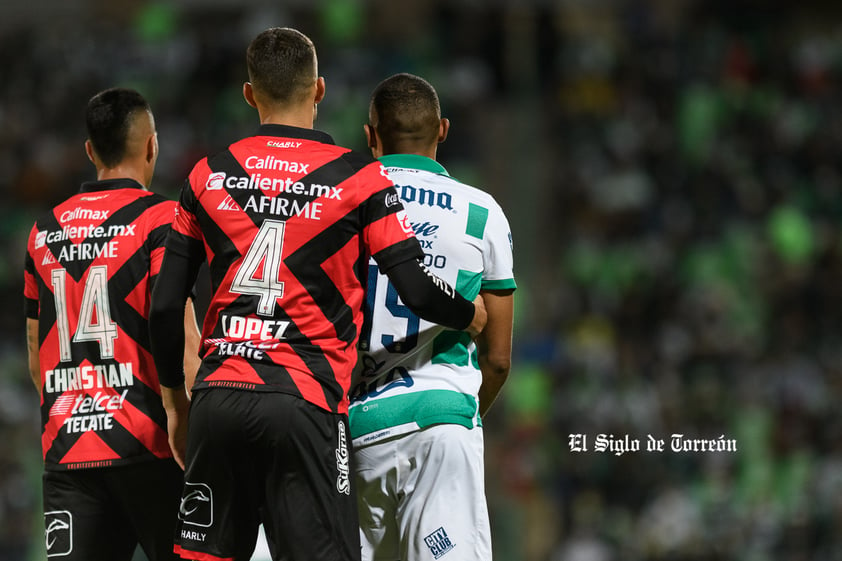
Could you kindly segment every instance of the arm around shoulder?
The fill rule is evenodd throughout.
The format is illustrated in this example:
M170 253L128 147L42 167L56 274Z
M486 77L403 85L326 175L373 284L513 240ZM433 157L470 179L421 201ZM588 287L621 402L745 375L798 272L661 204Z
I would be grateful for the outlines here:
M453 287L430 271L419 260L413 259L395 265L385 272L395 287L402 300L413 313L426 320L455 330L466 331L474 338L485 326L486 318L485 308L479 298L472 303L461 296Z

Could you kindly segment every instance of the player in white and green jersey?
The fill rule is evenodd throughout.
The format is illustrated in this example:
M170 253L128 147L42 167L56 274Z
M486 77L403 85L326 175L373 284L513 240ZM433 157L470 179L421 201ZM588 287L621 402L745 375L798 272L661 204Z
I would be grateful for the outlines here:
M369 266L366 311L360 339L360 358L351 395L350 413L364 561L491 560L491 543L484 487L482 415L487 411L508 375L511 358L514 277L510 228L504 213L491 195L453 179L435 159L437 146L447 135L450 121L441 118L438 98L431 84L416 76L400 73L382 82L373 92L366 134L373 153L386 167L424 251L426 267L469 300L482 293L488 313L488 323L475 344L469 336L422 320L406 309L389 280L373 263Z

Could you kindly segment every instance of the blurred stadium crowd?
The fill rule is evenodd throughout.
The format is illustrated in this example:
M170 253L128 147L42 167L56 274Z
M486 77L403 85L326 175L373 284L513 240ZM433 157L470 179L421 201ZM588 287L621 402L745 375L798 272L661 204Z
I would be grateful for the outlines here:
M71 193L94 172L84 155L83 105L94 92L113 85L134 86L150 99L157 118L161 155L152 189L174 197L194 160L254 130L257 118L241 98L245 44L259 30L275 24L297 27L315 39L328 89L317 124L341 143L362 149L369 91L384 77L399 70L421 74L437 87L453 131L439 158L454 176L489 190L506 210L512 227L519 284L513 371L501 397L486 421L488 489L497 558L502 561L769 560L842 560L842 421L836 401L842 394L842 158L842 9L832 2L615 0L448 1L324 0L316 2L144 2L85 2L48 20L7 16L0 28L0 331L0 561L41 559L38 407L26 370L21 293L24 244L35 215ZM673 433L689 438L737 440L737 452L674 452L667 449ZM598 434L641 440L641 451L620 454L593 450ZM588 435L588 452L571 451L570 434ZM646 452L648 435L668 442L664 452Z

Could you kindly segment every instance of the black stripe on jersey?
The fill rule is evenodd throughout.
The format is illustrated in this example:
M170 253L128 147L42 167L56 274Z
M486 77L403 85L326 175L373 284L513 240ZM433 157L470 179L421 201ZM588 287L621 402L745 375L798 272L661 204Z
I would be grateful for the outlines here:
M371 195L363 204L364 225L372 224L377 221L390 215L395 214L399 211L404 209L403 205L391 204L387 204L387 196L395 200L399 200L396 188L392 185L385 188Z
M303 398L303 396L295 383L293 378L286 367L280 364L254 361L250 361L249 364L259 377L262 379L270 381L270 385L276 385L283 389L284 393L288 393L298 397Z
M171 229L171 224L161 224L150 231L148 235L146 244L150 253L155 250L164 248L166 244L166 240Z
M284 261L290 271L308 291L316 304L327 318L333 318L337 334L344 343L351 344L356 336L355 327L353 321L354 313L345 301L340 291L322 267L313 267L313 263L323 263L340 250L359 232L358 228L348 226L349 221L357 221L356 208L347 215L314 237L289 256ZM361 262L367 259L367 253L361 250L360 258L353 268L359 282L364 283L361 274L363 267ZM313 287L319 287L317 292L312 291Z
M162 406L160 394L141 379L136 374L132 389L135 396L139 396L139 400L131 399L131 394L128 396L130 403L163 430L167 431L167 418L166 413ZM157 384L157 376L150 381Z
M356 151L352 150L344 153L341 158L352 170L355 173L370 164L376 161L372 156L364 152Z
M205 212L204 208L200 207L197 212L197 219L200 223L203 235L206 240L212 240L215 246L213 256L208 265L211 283L215 290L224 279L232 263L243 256L236 245L211 217ZM206 251L203 246L200 251Z
M122 331L129 336L145 350L150 351L149 333L147 319L126 301L127 297L144 278L149 272L149 255L140 247L109 280L109 292L112 317Z
M39 288L40 301L39 320L39 349L44 343L48 334L54 329L57 321L57 312L55 306L55 300L52 291L45 286L39 276L38 282L42 285ZM47 366L42 363L41 367Z

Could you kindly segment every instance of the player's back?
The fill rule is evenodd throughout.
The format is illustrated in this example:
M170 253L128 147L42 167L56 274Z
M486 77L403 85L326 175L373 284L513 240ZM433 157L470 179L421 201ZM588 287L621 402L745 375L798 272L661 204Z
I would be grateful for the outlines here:
M481 381L474 344L466 333L449 330L419 318L403 305L389 279L371 262L369 271L365 320L360 340L361 359L357 366L351 408L352 435L356 438L369 435L356 442L367 442L448 419L471 427L478 422L476 395ZM481 289L513 284L511 254L502 247L510 245L509 228L505 216L493 197L477 188L463 184L448 175L444 168L431 159L413 155L394 155L380 158L395 184L414 231L422 246L425 264L435 274L453 286L467 299L473 299Z
M132 180L122 179L85 183L81 192L60 204L36 222L29 239L25 276L27 306L36 306L39 323L39 355L41 371L45 462L48 469L116 464L170 455L165 429L167 421L160 402L157 375L149 352L148 319L151 277L158 272L164 245L176 204L148 191Z
M204 323L205 353L195 389L216 385L261 391L280 391L298 395L326 409L343 412L347 406L347 392L361 320L363 294L362 281L367 256L409 237L394 218L387 222L388 210L383 200L392 187L380 164L369 157L335 145L329 136L319 131L279 125L262 125L260 134L234 143L227 150L203 160L193 170L182 206L195 217L199 232L190 232L186 225L183 233L202 238L209 261L213 296Z

